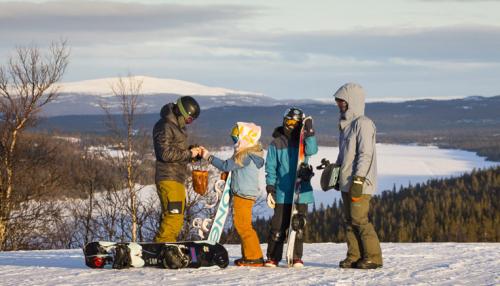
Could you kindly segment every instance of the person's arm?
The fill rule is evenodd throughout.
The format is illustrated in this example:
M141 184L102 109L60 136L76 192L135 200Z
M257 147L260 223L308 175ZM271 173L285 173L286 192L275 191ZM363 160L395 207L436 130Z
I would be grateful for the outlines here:
M221 171L226 172L230 172L244 167L248 165L249 164L251 159L247 155L246 157L243 161L243 166L238 165L234 160L233 158L225 160L221 160L221 159L214 156L215 155L210 155L208 159L209 162L215 167Z
M304 138L305 150L305 155L307 156L311 156L317 153L318 151L317 141L315 135L315 131L313 127L313 121L312 117L308 117L304 119L304 132L305 140Z
M270 144L268 148L267 153L265 165L266 179L266 185L270 185L274 187L276 183L277 179L277 167L278 163L277 156L277 150L274 144Z
M375 127L373 123L369 120L359 120L357 123L357 132L356 136L357 152L354 160L354 165L356 168L353 174L354 176L363 177L363 178L367 176L369 169L372 163L374 150L375 140Z
M342 155L341 149L342 147L343 136L343 132L342 132L339 127L339 133L338 152L339 150L337 157L336 162L335 160L335 165L340 166L341 166L343 159L341 155Z
M317 154L318 150L318 148L317 141L315 136L309 136L311 137L306 137L304 141L305 145L305 155L307 156L311 156Z

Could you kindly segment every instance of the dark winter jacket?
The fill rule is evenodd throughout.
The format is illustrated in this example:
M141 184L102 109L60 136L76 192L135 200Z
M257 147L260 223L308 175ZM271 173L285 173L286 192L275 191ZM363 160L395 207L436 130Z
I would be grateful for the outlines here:
M153 131L153 137L156 160L156 174L155 178L156 182L167 180L172 180L184 184L185 180L189 174L188 166L187 166L191 158L191 153L188 147L187 134L185 128L181 128L173 111L174 104L170 103L162 107L160 115L161 115L161 119L155 124Z
M291 139L284 134L284 127L277 127L273 134L274 139L268 148L265 166L266 176L266 184L275 186L276 192L276 203L284 204L291 204L293 200L293 192L298 159L299 144L298 135L295 139L292 135ZM313 190L310 182L301 182L301 190L299 199L299 203L314 203ZM315 136L305 137L305 152L306 158L317 153L318 148Z

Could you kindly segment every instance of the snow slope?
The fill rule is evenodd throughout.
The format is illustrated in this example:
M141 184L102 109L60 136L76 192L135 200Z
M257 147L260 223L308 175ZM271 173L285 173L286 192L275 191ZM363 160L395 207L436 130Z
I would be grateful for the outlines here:
M134 78L140 82L142 82L142 88L141 90L143 94L168 94L191 95L221 96L230 94L237 95L262 95L258 93L243 91L229 89L218 87L211 87L191 82L173 79L166 79L143 76L135 76ZM111 95L111 85L118 83L118 78L101 78L103 79L88 80L73 82L62 83L60 91L66 93L90 94L106 96L107 95Z
M276 269L264 268L250 268L233 266L232 261L240 256L240 245L227 245L231 261L230 267L223 269L216 267L193 269L169 270L154 268L140 268L124 270L100 269L90 269L85 266L81 249L63 250L0 252L0 285L100 285L254 285L500 285L500 243L383 243L384 268L375 270L338 269L338 261L344 258L346 247L345 243L324 243L320 244L305 244L304 253L305 269L291 269L280 267ZM264 252L267 245L262 245Z

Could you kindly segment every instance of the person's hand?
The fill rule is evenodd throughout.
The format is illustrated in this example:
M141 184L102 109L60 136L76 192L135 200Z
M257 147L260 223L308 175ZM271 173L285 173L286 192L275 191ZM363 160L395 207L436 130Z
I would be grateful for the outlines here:
M210 153L205 147L201 146L200 147L201 151L201 155L203 159L208 160L211 154Z
M266 188L266 192L268 193L267 198L267 204L270 208L274 209L276 204L275 200L275 196L276 190L275 192L275 187L271 185L267 185Z
M267 203L268 207L274 209L276 204L275 202L274 195L275 194L269 193L267 196Z
M306 117L304 120L304 134L306 137L313 136L315 132L314 133L313 125L313 121L312 117Z
M200 154L201 156L201 149L198 147L194 147L190 149L191 154L191 158L195 158L199 156Z
M354 202L358 202L361 199L363 191L363 185L365 181L365 177L355 176L353 178L353 182L350 189L351 200Z

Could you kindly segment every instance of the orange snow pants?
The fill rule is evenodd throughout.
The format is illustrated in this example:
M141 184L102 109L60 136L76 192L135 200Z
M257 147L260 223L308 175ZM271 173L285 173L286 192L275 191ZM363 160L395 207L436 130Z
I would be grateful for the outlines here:
M244 259L251 260L263 258L262 250L261 249L259 239L256 232L253 228L252 223L252 209L255 202L251 199L247 199L234 195L233 198L233 219L235 228L241 239L242 255Z

